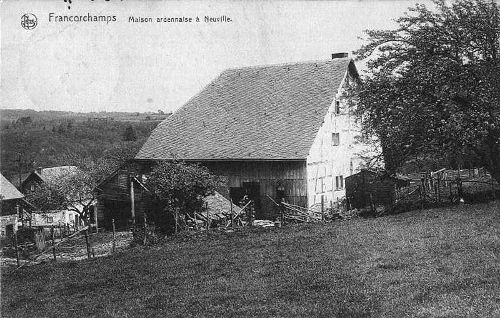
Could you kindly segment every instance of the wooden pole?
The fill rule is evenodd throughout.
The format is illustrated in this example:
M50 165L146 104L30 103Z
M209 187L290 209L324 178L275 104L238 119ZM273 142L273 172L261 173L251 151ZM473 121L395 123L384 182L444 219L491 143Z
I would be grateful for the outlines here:
M95 206L94 208L94 214L95 228L95 232L98 233L98 223L97 210Z
M423 181L421 186L420 184L419 191L419 193L421 206L421 210L423 210L424 206L423 197L423 192L422 188L424 187Z
M494 180L492 176L491 180L491 184L492 196L494 200L496 199L496 195L495 191Z
M326 220L325 219L324 212L324 197L322 194L321 199L321 213L322 221Z
M146 245L147 241L147 222L146 224L147 220L146 213L144 213L143 216L143 230L144 232L143 245Z
M14 239L16 255L17 266L19 267L20 265L19 253L18 244L17 235L17 231L15 231L14 234Z
M134 177L130 176L130 196L131 208L131 212L132 224L135 224L135 204L134 189L133 178Z
M231 227L234 227L233 209L233 203L231 198L230 201L230 215Z
M55 234L54 227L52 224L51 228L52 244L52 248L54 261L56 261L56 255L55 238Z
M86 244L88 259L92 258L91 257L91 253L89 240L88 233L88 227L84 232L84 233Z
M457 179L457 190L459 199L459 203L463 198L462 185L461 179L459 176Z
M450 203L454 202L453 201L453 196L452 187L452 183L451 181L449 182L448 183L450 195Z
M210 217L208 208L207 204L205 205L207 218L206 227L207 231L209 230L210 226Z
M371 211L374 215L375 211L375 206L374 206L372 193L370 193L370 203Z
M198 226L196 212L193 212L193 216L195 228L196 231L198 231Z
M175 211L175 234L179 233L178 232L178 208L176 208Z
M116 230L115 229L115 221L113 217L112 222L112 229L113 233L112 242L112 252L114 253L116 249L115 234Z

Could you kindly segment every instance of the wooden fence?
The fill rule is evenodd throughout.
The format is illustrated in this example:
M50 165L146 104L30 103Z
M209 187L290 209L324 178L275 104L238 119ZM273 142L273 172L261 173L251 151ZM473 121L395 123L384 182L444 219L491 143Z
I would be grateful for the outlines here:
M95 252L92 243L93 237L98 234L98 230L92 231L92 228L88 226L80 227L54 226L38 226L31 230L35 233L28 241L25 237L20 243L19 237L23 237L18 230L12 237L12 242L11 246L4 247L4 252L15 254L17 265L16 270L32 263L39 261L42 257L52 254L50 258L55 261L65 255L71 254L73 256L80 254L80 259L82 256L90 259L95 257ZM109 253L114 253L116 250L116 244L115 240L116 232L113 219L113 227L112 238L109 247ZM71 246L80 246L84 244L84 249L71 248Z

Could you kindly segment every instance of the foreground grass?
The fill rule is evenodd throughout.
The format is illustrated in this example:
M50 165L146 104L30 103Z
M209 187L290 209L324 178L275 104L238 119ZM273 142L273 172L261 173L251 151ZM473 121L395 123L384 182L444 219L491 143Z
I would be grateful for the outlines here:
M495 203L418 211L375 219L360 219L323 225L319 224L288 226L281 229L237 232L194 240L176 238L164 245L143 250L134 248L128 252L89 261L37 265L12 274L2 273L2 316L7 317L82 317L202 316L207 317L255 316L290 317L320 316L325 317L403 317L496 317L500 316L500 201Z

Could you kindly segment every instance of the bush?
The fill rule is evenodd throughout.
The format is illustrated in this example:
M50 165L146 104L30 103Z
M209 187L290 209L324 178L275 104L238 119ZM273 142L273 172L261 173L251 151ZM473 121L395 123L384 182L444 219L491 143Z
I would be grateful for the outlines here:
M175 218L177 215L177 225L184 224L186 222L180 222L180 219L186 220L187 215L193 217L195 212L201 212L204 202L204 198L212 193L220 186L221 182L219 178L211 173L207 168L196 164L189 164L182 162L162 162L153 168L151 174L147 180L147 185L152 191L156 199L155 204L156 208L153 212L151 217L162 233L168 234L175 231Z

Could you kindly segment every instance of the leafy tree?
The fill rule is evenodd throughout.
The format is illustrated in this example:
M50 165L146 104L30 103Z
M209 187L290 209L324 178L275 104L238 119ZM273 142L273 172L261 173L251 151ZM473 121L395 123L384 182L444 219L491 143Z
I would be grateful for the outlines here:
M160 207L156 214L156 219L165 221L174 214L177 220L177 215L193 217L193 213L201 211L203 207L203 198L213 193L219 187L221 182L219 178L211 173L207 168L202 166L180 162L161 162L153 168L153 169L147 180L146 185L154 194L157 199L156 205ZM169 232L173 229L167 227L172 225L161 221L160 226L164 232Z
M137 139L137 134L135 129L132 125L128 125L123 134L123 140L126 141L136 141Z
M111 165L105 161L94 161L87 159L85 160L79 160L77 168L70 173L68 173L57 180L57 182L43 183L27 194L27 199L44 212L52 210L69 210L78 213L80 218L89 225L90 209L95 202L97 194L94 190L100 181L111 172Z
M359 109L365 129L365 133L378 136L382 147L387 169L394 172L408 160L422 157L466 159L473 160L486 168L496 180L500 182L500 80L500 13L498 4L493 1L481 0L468 1L458 0L449 5L445 0L434 1L435 9L431 10L423 5L417 5L397 20L398 26L395 30L368 30L367 44L355 53L361 59L368 58L368 74L363 80L364 84L359 94Z
M33 204L43 212L47 212L53 210L58 210L63 208L66 201L66 199L63 194L56 189L46 184L41 184L36 187L34 191L31 191L26 194L26 197L29 202Z

